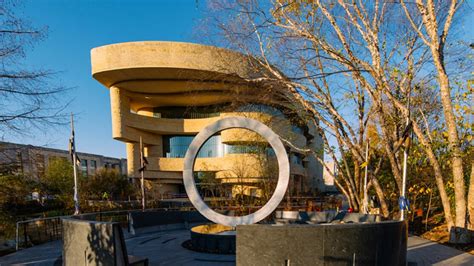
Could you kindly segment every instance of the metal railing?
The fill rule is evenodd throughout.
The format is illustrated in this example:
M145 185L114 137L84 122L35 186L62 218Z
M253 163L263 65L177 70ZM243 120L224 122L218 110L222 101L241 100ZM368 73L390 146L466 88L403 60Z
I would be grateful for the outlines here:
M39 218L20 221L16 222L16 250L53 241L62 239L62 224L61 220L65 218L74 218L82 220L98 221L115 222L119 222L123 228L128 228L129 224L129 213L133 211L140 211L138 210L122 210L120 211L112 211L82 214L74 216L73 215L67 216L60 216L44 218ZM149 209L145 211L167 210L171 210L168 208L161 208L157 209Z
M69 217L71 216L56 216L58 217L39 218L16 222L16 249L17 251L21 248L29 247L35 245L52 241L61 239L62 235L62 228L61 219Z
M75 216L60 216L44 218L39 218L20 221L16 222L16 250L53 241L62 239L62 224L61 220L64 218L74 218L84 220L96 221L119 222L123 227L128 229L129 223L129 213L133 211L141 211L139 210L133 209L131 210L109 211L104 212L88 213ZM190 206L176 206L168 208L157 208L147 209L146 211L169 210L178 210L187 211L194 210L194 207ZM302 210L308 207L304 205L292 204L292 210ZM316 206L321 205L322 210L324 199L319 199ZM306 198L303 197L299 198L294 198L295 201ZM285 206L281 205L279 209L283 209Z

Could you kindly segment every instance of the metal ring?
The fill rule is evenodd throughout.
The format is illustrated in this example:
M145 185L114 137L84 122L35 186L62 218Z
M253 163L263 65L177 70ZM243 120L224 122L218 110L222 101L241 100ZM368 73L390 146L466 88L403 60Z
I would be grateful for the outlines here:
M266 125L256 120L243 117L227 117L217 121L206 127L200 132L196 136L191 143L185 155L184 162L183 178L185 189L190 200L194 207L204 216L215 223L230 226L256 223L262 220L273 212L278 206L284 197L288 186L290 169L288 157L285 147L277 134ZM262 208L251 214L244 216L231 217L216 212L209 207L203 200L199 194L194 180L193 171L196 157L202 145L213 135L223 130L232 128L244 128L258 133L268 141L277 156L279 171L277 186L271 198Z

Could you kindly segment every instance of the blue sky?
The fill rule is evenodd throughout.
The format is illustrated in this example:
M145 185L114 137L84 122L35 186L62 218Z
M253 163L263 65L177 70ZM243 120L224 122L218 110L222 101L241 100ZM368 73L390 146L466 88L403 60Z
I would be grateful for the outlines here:
M125 144L112 139L111 132L110 104L108 90L92 78L90 63L90 51L93 47L120 42L148 40L193 41L193 28L198 22L200 13L198 7L202 8L204 1L186 0L181 1L129 0L76 1L64 0L29 0L17 9L17 14L28 19L35 27L48 26L48 37L39 43L27 54L26 63L33 66L38 66L56 71L62 71L56 77L61 84L75 88L68 94L73 101L68 111L74 112L78 117L76 123L76 139L78 151L100 154L117 157L126 157ZM69 136L69 127L63 127L43 133L39 132L35 137L27 136L5 136L3 140L8 141L66 149Z
M108 44L131 41L153 40L195 42L203 41L203 37L194 34L194 30L199 24L202 14L201 10L206 7L206 1L201 0L24 0L17 10L18 15L28 20L36 27L48 26L48 37L39 43L29 52L25 61L29 65L38 66L55 71L62 71L55 78L65 86L75 88L68 94L73 101L68 111L77 114L76 130L77 151L101 154L116 157L125 157L125 144L111 138L110 104L108 90L91 77L90 50L95 47ZM38 132L36 136L5 136L0 140L66 149L70 133L68 126L44 132ZM467 36L466 41L471 42L474 30L471 25L473 20L473 12L468 12L462 23L461 31Z

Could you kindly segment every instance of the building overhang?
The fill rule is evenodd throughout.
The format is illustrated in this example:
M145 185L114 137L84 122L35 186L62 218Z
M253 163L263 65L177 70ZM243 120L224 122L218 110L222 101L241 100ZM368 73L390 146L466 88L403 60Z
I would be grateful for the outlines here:
M236 52L221 48L190 43L150 41L132 42L107 45L91 49L92 76L107 88L122 83L126 86L126 82L149 81L155 82L160 80L183 81L239 83L265 76L265 70L256 67L256 63L247 56ZM137 87L131 86L135 92L141 92ZM143 92L149 92L145 87Z

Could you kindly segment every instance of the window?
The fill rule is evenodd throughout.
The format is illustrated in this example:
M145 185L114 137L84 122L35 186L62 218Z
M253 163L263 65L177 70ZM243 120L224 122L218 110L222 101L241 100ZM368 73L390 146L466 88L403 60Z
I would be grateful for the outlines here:
M35 160L38 176L38 177L42 177L44 175L45 171L45 158L43 154L36 154Z
M81 170L83 175L86 176L87 176L88 172L88 167L87 160L83 159L81 161Z
M298 165L303 165L303 155L296 153L292 153L290 156L291 163Z
M226 144L225 147L225 154L260 154L264 153L270 156L274 156L275 155L274 151L271 147L267 146L251 145L232 145Z
M96 171L97 167L97 162L94 160L90 160L90 170L93 175Z
M163 138L163 151L164 157L169 158L184 158L186 152L188 148L194 137L195 136L178 136L165 135ZM202 158L218 157L222 157L224 153L224 146L221 142L221 135L215 135L208 139L205 143L201 148L197 156L197 157Z
M17 161L18 169L22 174L23 172L23 160L21 151L18 151L17 154Z

